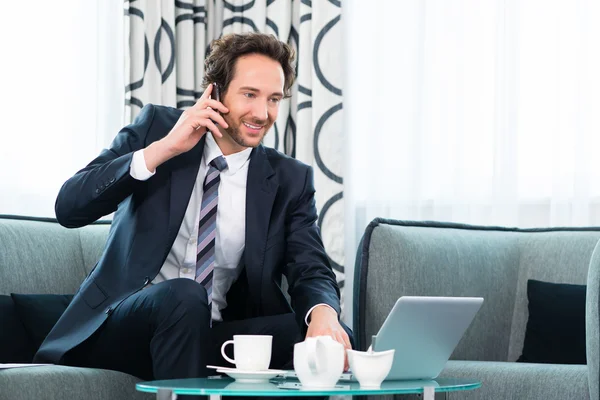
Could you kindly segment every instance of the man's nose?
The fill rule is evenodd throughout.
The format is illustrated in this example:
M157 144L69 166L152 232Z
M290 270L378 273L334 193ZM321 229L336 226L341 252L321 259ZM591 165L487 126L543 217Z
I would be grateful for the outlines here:
M261 101L256 101L252 109L252 114L253 118L254 118L261 121L266 121L268 118L268 107L267 102Z

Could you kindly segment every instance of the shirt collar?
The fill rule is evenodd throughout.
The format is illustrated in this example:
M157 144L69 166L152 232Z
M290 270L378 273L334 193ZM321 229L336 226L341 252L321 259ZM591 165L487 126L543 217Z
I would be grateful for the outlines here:
M248 160L252 151L252 148L247 148L239 152L230 155L224 156L227 162L228 167L223 173L227 171L232 174L237 172ZM222 152L215 140L211 132L208 132L204 135L206 136L203 157L203 161L206 166L214 159L219 156L223 156Z

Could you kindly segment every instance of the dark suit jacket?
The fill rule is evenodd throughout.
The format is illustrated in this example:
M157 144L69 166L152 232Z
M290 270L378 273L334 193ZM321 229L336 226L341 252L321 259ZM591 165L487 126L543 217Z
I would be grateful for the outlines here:
M84 226L116 210L104 251L95 268L82 284L77 294L36 354L35 361L59 363L64 354L94 333L118 304L153 280L160 270L179 230L196 178L203 153L204 139L188 152L174 158L157 168L156 174L147 181L138 181L130 176L130 166L133 153L166 136L180 116L181 110L159 106L147 105L133 124L122 129L109 148L66 182L60 190L55 207L58 221L64 226L72 228ZM312 168L263 145L252 150L247 179L245 251L242 260L244 272L227 295L228 307L223 313L224 319L238 319L295 312L299 326L306 331L304 319L310 308L324 302L340 312L339 290L323 246L317 225ZM281 289L282 274L288 279L291 304L286 300Z

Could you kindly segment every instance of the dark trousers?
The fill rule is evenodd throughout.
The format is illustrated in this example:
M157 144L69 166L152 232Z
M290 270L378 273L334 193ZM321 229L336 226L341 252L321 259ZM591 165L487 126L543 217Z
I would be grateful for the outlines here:
M220 353L221 344L236 334L257 334L273 335L273 345L270 369L292 369L293 345L303 339L293 314L287 314L229 322L215 323L210 328L210 312L208 308L206 291L200 284L188 279L173 279L151 286L129 297L115 309L98 331L80 345L65 354L64 363L68 365L115 370L127 373L145 380L157 380L208 376L216 372L207 369L206 365L232 366L223 359ZM231 358L232 346L228 346L228 354Z

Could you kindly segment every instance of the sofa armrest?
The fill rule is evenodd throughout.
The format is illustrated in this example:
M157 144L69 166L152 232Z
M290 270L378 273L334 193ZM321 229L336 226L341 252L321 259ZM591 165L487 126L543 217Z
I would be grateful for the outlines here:
M600 398L600 303L600 242L598 242L591 257L588 273L586 299L586 352L590 393L590 399L596 399Z

